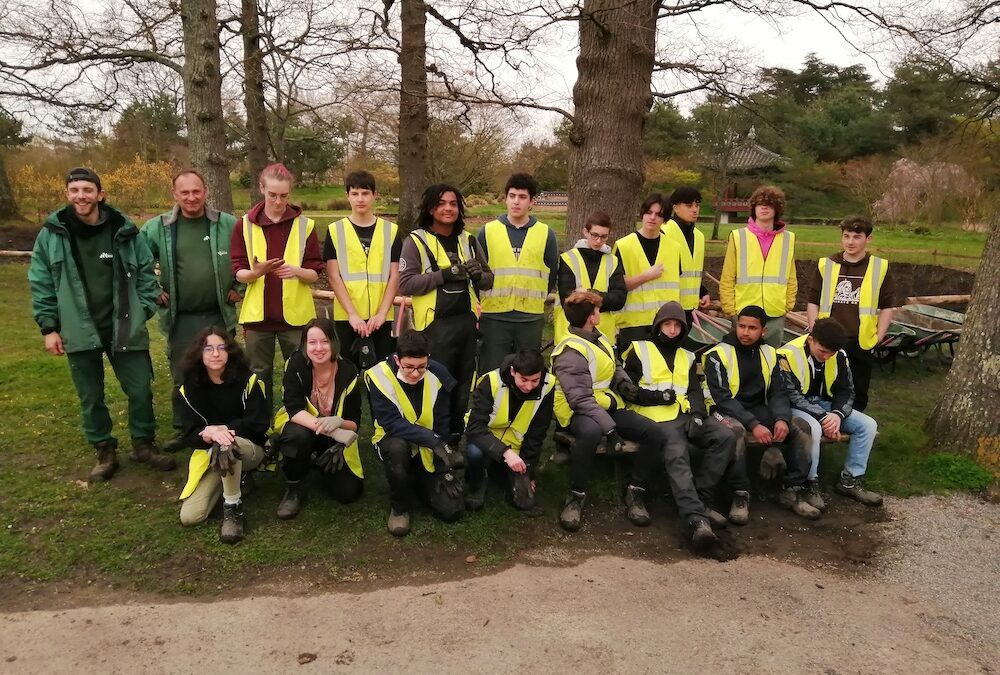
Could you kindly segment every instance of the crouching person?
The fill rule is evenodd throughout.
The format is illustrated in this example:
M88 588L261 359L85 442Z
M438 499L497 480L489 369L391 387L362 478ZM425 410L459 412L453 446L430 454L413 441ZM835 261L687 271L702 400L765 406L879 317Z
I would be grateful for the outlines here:
M844 348L847 343L846 332L836 319L817 320L811 333L791 341L778 350L779 364L795 416L805 421L811 429L811 462L808 477L814 507L825 508L818 486L818 470L821 438L839 439L841 431L851 434L846 460L835 489L839 493L869 506L879 506L883 502L881 495L864 488L862 481L877 432L877 422L868 415L853 409L854 391L850 365Z
M393 536L402 537L409 533L412 508L414 504L414 482L418 485L436 516L447 523L457 521L464 511L463 490L457 471L466 463L458 447L448 443L450 431L450 392L457 384L444 366L430 359L430 344L423 334L409 329L398 337L396 353L365 372L375 427L373 442L386 471L389 487L391 508L387 526Z
M181 524L188 526L203 522L222 496L224 501L220 540L225 543L235 543L243 539L244 527L241 487L242 474L256 469L264 457L264 447L270 417L264 385L251 371L242 350L223 326L204 329L194 340L180 362L181 385L175 394L178 399L184 443L195 449L190 458L188 479L180 498L184 500L180 512Z
M770 478L781 472L779 467L786 467L784 488L779 495L779 504L806 518L815 519L820 517L820 511L807 500L806 478L809 462L808 436L792 424L792 411L777 362L776 350L762 341L767 315L761 307L751 305L739 311L734 332L727 335L720 344L708 351L703 358L706 382L716 410L731 429L736 441L735 460L727 471L726 481L734 492L732 520L738 522L748 516L749 480L747 473L745 439L747 431L758 443L767 447L762 460L762 476Z
M644 503L647 484L656 468L664 441L663 433L653 421L627 409L618 390L622 385L633 386L624 371L616 364L612 345L597 328L600 321L601 296L591 291L576 291L564 300L564 312L569 325L569 333L553 351L553 371L557 380L554 402L554 413L560 426L568 426L575 439L571 454L570 491L559 519L560 524L566 531L575 532L580 528L583 507L598 445L604 437L609 454L620 451L625 439L637 442L639 447L633 466L633 474L626 491L627 516L632 523L639 526L648 525L651 519Z
M704 548L716 540L709 524L720 527L727 525L727 519L712 509L714 493L734 455L735 439L729 429L716 420L708 417L704 399L697 375L696 355L680 347L687 331L686 313L680 303L672 301L663 305L654 318L649 340L633 342L623 355L625 372L638 387L633 391L622 390L630 409L655 422L664 433L663 457L673 496L683 523L688 526L695 548ZM688 441L695 442L705 448L696 471L692 470Z
M286 363L283 380L283 407L275 416L275 428L282 457L281 467L287 483L286 492L278 507L277 516L283 520L294 518L300 511L306 500L304 481L313 467L320 469L322 485L329 496L344 505L361 498L363 490L363 472L359 454L357 430L361 415L361 390L358 371L354 364L340 355L333 322L328 319L311 319L303 328L299 349L291 355Z
M469 511L483 508L489 475L504 476L508 498L517 509L525 511L533 509L535 504L535 471L541 452L543 442L552 418L555 377L546 371L544 359L537 350L524 350L504 358L499 369L481 376L472 396L472 406L466 426L467 448L466 490L465 505Z

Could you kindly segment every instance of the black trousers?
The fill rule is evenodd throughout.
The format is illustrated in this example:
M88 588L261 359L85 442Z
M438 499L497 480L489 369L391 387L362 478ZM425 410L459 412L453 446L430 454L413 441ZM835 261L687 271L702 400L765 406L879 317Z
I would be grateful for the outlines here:
M781 450L786 464L785 485L793 487L802 486L806 481L811 463L810 440L809 434L801 430L793 420L788 425L790 431L783 442L773 444ZM732 490L749 491L750 487L746 458L746 436L748 432L740 422L730 417L725 417L729 424L736 443L733 462L726 468L725 481ZM748 409L760 423L773 432L776 420L767 406L755 406Z
M315 433L296 423L289 421L284 427L279 438L279 445L282 455L281 469L287 481L297 482L306 478L313 466L313 454L324 452L333 442L331 438ZM355 475L346 464L342 468L332 473L321 472L321 484L328 496L343 504L354 502L363 495L363 479Z
M338 340L341 355L355 364L362 371L387 358L395 349L395 340L391 334L391 322L387 322L370 336L374 349L374 353L369 355L361 354L362 339L354 330L348 321L336 321L334 324L336 336Z
M854 409L860 412L865 410L869 401L869 391L874 361L872 351L861 348L857 338L850 338L845 347L849 362L855 392Z
M385 437L375 447L385 469L390 492L390 503L393 511L397 513L411 513L418 490L438 518L446 522L453 522L458 520L464 512L464 499L461 493L454 497L447 494L443 487L447 484L445 477L446 473L440 465L440 460L435 456L435 472L431 473L424 468L420 455L412 455L411 451L412 445L405 440L393 437Z
M451 393L449 410L450 414L450 434L463 434L465 426L465 415L468 409L473 380L476 372L476 353L478 336L476 326L476 317L472 312L460 315L435 319L423 332L431 342L431 358L445 366L453 377L458 381Z
M736 443L734 436L723 424L712 418L706 420L703 426L703 435L694 454L700 461L692 462L692 444L689 440L686 431L690 415L681 414L674 420L657 423L666 437L663 453L665 467L672 493L681 518L686 521L692 516L707 517L706 509L711 507L715 491L733 460Z
M657 469L665 439L663 432L655 422L632 411L623 409L609 412L616 425L615 429L623 439L637 442L639 446L633 464L633 475L630 482L635 486L645 488ZM575 438L575 443L571 451L570 488L574 491L585 493L589 484L597 448L604 436L600 426L592 419L584 415L572 415L569 426L570 432Z

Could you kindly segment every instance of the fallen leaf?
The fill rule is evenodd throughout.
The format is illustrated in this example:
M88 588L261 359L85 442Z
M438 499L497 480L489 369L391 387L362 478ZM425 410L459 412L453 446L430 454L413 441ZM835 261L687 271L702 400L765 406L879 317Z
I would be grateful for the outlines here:
M89 489L90 485L88 482L80 480L75 480L74 479L73 484L80 488L84 490Z
M473 554L466 557L465 560L466 563L474 563L478 560L477 556Z
M304 665L312 662L317 659L317 655L313 653L302 653L298 655L298 661L299 665Z

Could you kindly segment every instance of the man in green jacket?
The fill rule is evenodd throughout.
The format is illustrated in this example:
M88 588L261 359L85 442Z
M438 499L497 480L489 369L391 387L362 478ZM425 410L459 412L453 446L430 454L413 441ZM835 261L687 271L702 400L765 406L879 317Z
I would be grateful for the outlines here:
M131 460L165 471L175 469L175 460L157 451L151 386L152 370L146 321L154 315L158 290L150 251L135 225L122 213L104 204L104 194L99 176L88 168L73 168L66 177L67 205L48 216L36 239L28 274L34 318L44 337L46 351L59 357L66 354L81 406L85 438L95 447L98 462L90 474L91 481L109 480L118 467L116 439L112 435L112 422L104 397L104 358L105 353L128 401L128 421L132 444Z
M148 220L140 231L160 269L158 305L161 331L167 339L167 353L175 389L181 384L180 363L194 336L206 328L217 325L234 336L237 323L235 304L241 299L244 285L236 282L232 273L229 249L231 236L236 220L233 215L217 211L207 204L208 193L202 175L196 171L188 169L180 172L173 178L172 191L176 204L172 210ZM176 395L172 397L174 437L163 446L165 450L172 452L184 448L181 419L181 401Z

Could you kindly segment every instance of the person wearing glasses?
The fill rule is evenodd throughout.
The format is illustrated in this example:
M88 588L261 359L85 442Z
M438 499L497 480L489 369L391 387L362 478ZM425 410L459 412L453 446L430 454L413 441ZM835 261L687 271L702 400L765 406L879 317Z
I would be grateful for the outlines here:
M221 496L223 500L223 516L219 537L222 542L232 544L243 539L244 527L241 482L243 474L256 468L262 462L270 416L263 381L251 372L246 357L226 327L214 326L200 331L179 362L181 383L175 394L181 417L183 442L194 449L190 459L188 479L180 497L183 501L180 512L181 523L188 527L205 521Z
M613 344L616 336L613 315L605 313L620 310L624 305L627 293L623 269L608 243L611 231L611 220L609 215L602 211L596 211L587 218L582 231L582 238L577 241L573 248L561 255L558 268L557 283L560 303L554 308L554 343L559 344L569 333L569 324L565 317L563 302L575 291L592 290L602 297L602 321L600 327L601 331Z

